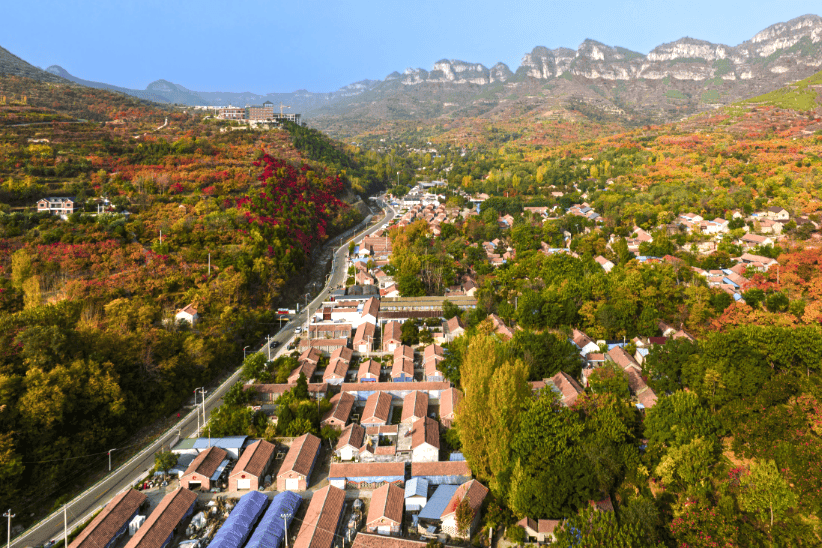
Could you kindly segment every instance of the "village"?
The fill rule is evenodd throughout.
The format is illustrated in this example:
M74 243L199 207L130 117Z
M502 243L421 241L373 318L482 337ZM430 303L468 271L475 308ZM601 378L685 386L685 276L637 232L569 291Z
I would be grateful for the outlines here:
M183 439L171 449L178 461L168 470L156 470L157 480L119 494L72 543L69 548L163 548L174 541L187 548L261 546L278 546L283 542L298 548L418 548L431 541L457 545L471 541L478 534L488 488L476 479L462 453L450 449L447 438L463 395L441 368L449 344L466 332L458 312L477 308L478 279L468 271L442 295L402 297L391 266L392 244L388 227L351 244L345 266L349 277L345 286L331 289L306 323L295 330L293 340L274 357L290 354L298 359L285 384L246 383L243 388L254 394L250 407L277 423L277 399L303 381L312 400L328 399L332 405L320 424L340 432L335 442L311 434L268 441L245 436ZM776 207L744 217L735 211L731 219L706 220L695 214L684 214L659 229L690 234L700 240L692 248L707 254L736 227L746 229L734 243L744 250L732 268L696 272L739 302L750 270L763 271L779 266L775 260L749 251L776 244L786 223L813 223L806 219L791 218L786 210ZM596 340L574 328L568 338L577 350L583 371L579 379L561 371L553 377L531 382L533 392L552 391L561 405L571 407L588 384L589 374L609 362L625 372L636 409L647 410L657 403L657 395L642 378L642 365L651 348L671 340L695 338L680 327L659 322L659 336L617 341ZM445 196L435 193L440 183L423 183L401 198L388 197L401 212L394 225L404 227L422 219L435 239L445 224L480 214L487 195L463 196L473 206L464 209L444 206ZM603 219L584 201L563 211L555 207L526 207L523 214L544 222L565 214L586 218L595 227ZM560 520L524 518L518 524L531 542L550 543ZM504 237L476 244L493 268L514 259L516 251ZM640 262L675 262L676 257L640 255L640 246L654 241L650 232L636 226L626 243ZM492 313L486 319L500 341L509 341L520 328ZM541 253L578 255L567 246L572 234L565 233L565 248L541 243ZM609 497L590 501L592 509L614 511ZM420 344L403 344L408 324L419 336ZM497 219L503 232L518 222L509 214ZM179 311L177 318L196 323L196 309ZM601 255L594 259L607 273L615 265Z

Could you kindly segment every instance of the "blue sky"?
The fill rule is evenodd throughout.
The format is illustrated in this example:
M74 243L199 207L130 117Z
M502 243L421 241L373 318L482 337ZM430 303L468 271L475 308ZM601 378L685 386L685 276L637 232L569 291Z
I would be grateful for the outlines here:
M4 0L0 23L0 45L30 63L45 68L56 63L80 78L140 89L160 77L199 91L289 92L299 89L327 92L361 79L382 79L393 71L417 66L427 70L442 57L492 65L501 60L515 71L523 55L537 45L576 48L586 37L645 53L660 44L687 36L735 46L772 24L810 13L822 14L820 0L753 0L746 2L719 0L660 1L550 0L537 1L439 0L383 1L301 0L291 2L256 0L217 1L213 0L58 0Z

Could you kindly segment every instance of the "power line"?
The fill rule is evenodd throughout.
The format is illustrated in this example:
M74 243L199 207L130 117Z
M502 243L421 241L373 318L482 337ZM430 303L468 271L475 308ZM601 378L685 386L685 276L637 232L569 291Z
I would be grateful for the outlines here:
M23 464L41 464L55 462L62 462L95 456L105 455L109 454L109 451L105 451L103 452L95 453L84 455L59 459L54 459L42 461L24 461ZM141 443L136 443L130 445L117 448L117 450L121 450L143 444Z

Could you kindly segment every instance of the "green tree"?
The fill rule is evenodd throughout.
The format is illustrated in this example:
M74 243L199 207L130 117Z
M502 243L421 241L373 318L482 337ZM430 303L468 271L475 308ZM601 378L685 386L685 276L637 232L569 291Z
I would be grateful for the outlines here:
M458 306L452 303L447 299L443 301L442 309L443 307L443 317L448 320L456 316L460 315L460 310Z
M717 459L715 444L701 437L696 437L690 443L669 448L655 471L666 487L671 486L677 486L685 489L699 485L704 486L711 473L711 468Z
M405 345L412 346L420 343L420 331L416 320L412 319L408 319L401 325L401 342Z
M308 400L310 399L309 395L307 378L306 378L305 374L301 372L298 378L295 386L292 390L293 395L296 400Z
M177 464L178 459L178 455L171 451L162 451L155 453L155 469L162 471L166 474Z
M456 517L456 523L458 531L462 534L465 535L468 531L474 518L474 511L471 505L469 497L465 495L455 509Z
M671 395L660 397L655 406L646 412L645 425L645 433L648 439L648 452L651 458L660 458L667 448L677 447L688 444L697 437L701 437L715 449L717 448L720 425L713 415L701 404L698 395L692 392L678 391Z
M256 352L247 356L243 363L241 373L241 379L245 381L256 379L258 383L264 383L268 380L263 378L271 376L269 375L267 369L267 363L266 356L261 352Z
M517 544L522 544L527 540L527 536L526 532L524 528L518 525L513 525L506 528L506 533L505 535L507 539Z
M773 459L765 461L760 460L753 463L747 475L742 476L741 481L739 500L743 509L753 513L763 520L769 520L769 529L773 527L774 519L796 505L798 500L784 476L780 473Z
M609 361L601 367L594 370L588 377L588 382L592 391L598 394L610 393L622 400L626 400L630 399L630 387L626 373L618 366L614 363Z
M632 548L652 548L656 546L662 547L662 544L648 544L635 525L621 525L613 512L607 511L603 512L587 506L560 524L556 530L556 546L563 548L581 547L592 548L600 547L605 548L619 547Z
M535 333L527 330L517 330L513 338L508 344L508 349L516 357L522 359L529 369L529 376L531 380L540 380L552 377L560 371L564 371L577 379L581 371L582 363L577 348L564 337L560 337L550 332Z

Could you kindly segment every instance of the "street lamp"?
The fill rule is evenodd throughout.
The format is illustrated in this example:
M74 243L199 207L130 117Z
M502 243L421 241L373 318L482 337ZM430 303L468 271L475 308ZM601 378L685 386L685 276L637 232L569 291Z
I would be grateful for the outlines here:
M248 347L249 349L249 346L245 346L243 349L244 357L244 362L246 358L246 351Z
M206 424L206 420L205 399L205 394L208 392L203 388L205 387L201 387L200 390L202 397L202 404L203 424L203 428L205 428Z
M108 457L109 471L110 473L112 468L111 461L111 453L117 449L115 448L108 450Z
M4 512L3 516L8 518L8 532L7 536L8 542L7 547L10 548L11 532L11 519L16 516L17 515L15 515L11 513L11 509L9 509L5 514Z
M400 173L401 172L397 171L397 186L399 186L399 177Z
M198 404L196 400L197 400L197 393L205 388L203 387L199 387L194 389L195 397L195 409L197 413L197 432L199 437L200 427L200 414L199 409L197 406Z
M284 513L280 515L284 520L284 532L285 544L286 548L288 548L288 527L287 518L291 516L293 514L288 513Z

